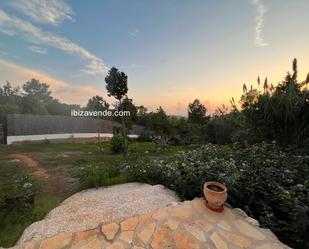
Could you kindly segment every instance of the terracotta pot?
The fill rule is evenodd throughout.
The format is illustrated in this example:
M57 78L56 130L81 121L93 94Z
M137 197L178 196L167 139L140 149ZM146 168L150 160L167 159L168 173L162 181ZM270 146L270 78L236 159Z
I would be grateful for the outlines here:
M210 181L211 182L206 182L204 185L204 190L203 190L206 201L206 206L210 209L217 212L222 212L224 204L227 198L227 188L222 184L218 182Z

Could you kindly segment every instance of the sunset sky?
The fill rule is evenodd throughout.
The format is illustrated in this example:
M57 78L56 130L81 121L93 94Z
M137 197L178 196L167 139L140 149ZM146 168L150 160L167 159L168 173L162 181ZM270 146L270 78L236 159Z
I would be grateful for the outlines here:
M301 0L160 0L156 1L140 0L91 0L87 1L67 0L0 0L0 84L10 81L14 85L20 85L34 77L50 85L54 96L63 102L85 105L88 99L96 94L101 95L111 104L114 100L106 95L104 78L108 69L114 65L129 76L129 97L133 99L136 105L143 104L152 111L160 105L170 114L185 115L188 103L198 97L211 111L222 103L228 103L231 96L238 100L242 92L242 83L254 84L258 75L262 78L267 77L272 84L280 81L291 67L292 60L295 56L299 61L300 80L304 79L309 69L309 0Z

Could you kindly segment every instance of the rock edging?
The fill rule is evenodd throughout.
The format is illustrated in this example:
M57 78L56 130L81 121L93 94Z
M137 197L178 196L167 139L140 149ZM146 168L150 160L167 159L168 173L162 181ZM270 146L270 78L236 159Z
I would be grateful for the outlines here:
M42 240L34 240L12 247L15 249L58 249L65 248L88 249L100 249L151 248L155 249L164 248L187 249L201 249L205 248L220 249L237 248L276 249L287 249L288 247L280 242L273 234L268 231L257 226L257 222L253 219L249 217L240 209L233 209L226 207L223 213L216 213L205 208L205 204L203 199L199 198L191 201L187 201L176 206L160 209L154 212L147 213L129 218L117 223L101 224L95 229L72 233L61 233L52 237Z

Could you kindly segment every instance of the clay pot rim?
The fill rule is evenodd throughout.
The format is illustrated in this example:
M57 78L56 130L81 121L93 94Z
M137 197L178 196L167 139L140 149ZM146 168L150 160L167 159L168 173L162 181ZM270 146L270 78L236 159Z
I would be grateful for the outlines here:
M224 194L227 193L227 189L225 185L219 182L213 181L208 181L210 182L205 182L204 185L204 190L208 191L212 193L220 194ZM223 191L219 192L220 191L215 191L208 188L209 187L206 187L210 185L213 185L223 188Z

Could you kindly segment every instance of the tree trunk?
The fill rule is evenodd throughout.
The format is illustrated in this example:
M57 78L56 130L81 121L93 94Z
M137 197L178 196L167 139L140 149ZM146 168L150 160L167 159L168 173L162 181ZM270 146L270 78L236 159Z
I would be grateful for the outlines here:
M124 110L123 107L121 100L119 100L120 106L121 106L122 116L121 115L122 129L123 143L124 149L123 153L126 157L127 151L127 143L126 134L125 125L123 113Z

